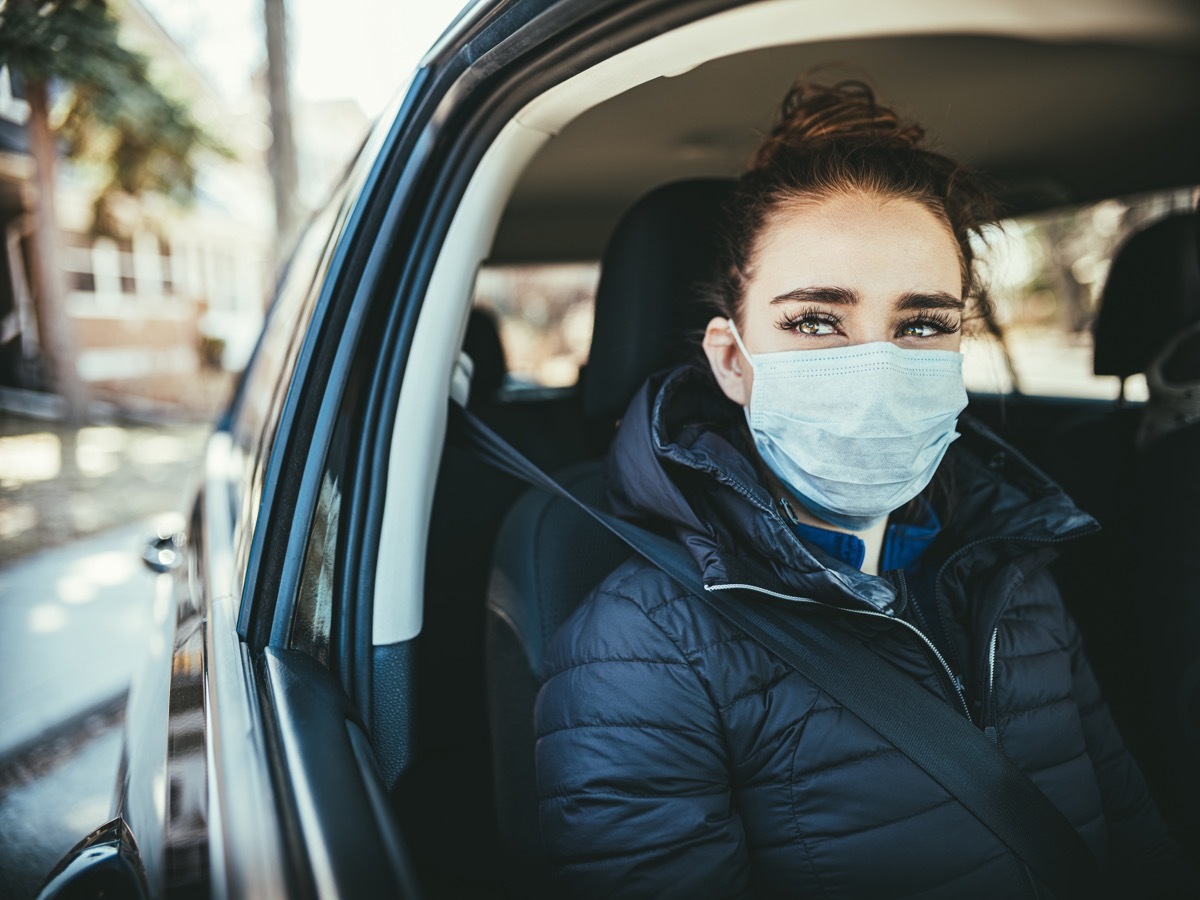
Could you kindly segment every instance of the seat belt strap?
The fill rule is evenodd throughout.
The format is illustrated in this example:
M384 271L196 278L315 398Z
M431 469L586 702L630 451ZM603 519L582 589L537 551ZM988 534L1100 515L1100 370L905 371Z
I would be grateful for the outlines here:
M487 464L574 504L733 625L825 692L915 763L1009 848L1059 898L1096 896L1099 883L1097 860L1073 826L1020 769L968 719L898 671L824 617L787 615L776 603L747 598L732 599L707 590L693 560L680 544L593 507L576 497L461 406L451 402L450 425L452 438Z

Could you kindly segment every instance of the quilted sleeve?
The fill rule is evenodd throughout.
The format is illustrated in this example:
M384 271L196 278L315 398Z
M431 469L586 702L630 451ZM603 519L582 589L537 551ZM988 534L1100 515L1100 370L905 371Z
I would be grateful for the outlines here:
M574 897L732 898L750 896L749 858L739 817L732 807L725 741L719 716L710 695L675 642L632 598L609 592L592 596L561 629L551 648L545 681L536 700L536 767L542 836L564 894Z

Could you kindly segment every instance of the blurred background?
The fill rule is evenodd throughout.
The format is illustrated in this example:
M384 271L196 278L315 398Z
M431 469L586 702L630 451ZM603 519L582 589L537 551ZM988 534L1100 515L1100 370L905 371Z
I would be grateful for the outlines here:
M82 500L56 509L38 485L61 480L89 485L126 461L154 467L194 458L193 445L222 404L254 347L277 271L303 224L338 181L374 121L461 6L459 0L413 2L290 0L111 0L105 3L59 2L63 15L33 14L46 4L15 0L0 12L0 409L0 563L42 546L96 530L135 510ZM111 425L169 426L148 452L143 432L117 433ZM12 493L20 485L33 491L28 502ZM163 509L161 495L144 505ZM31 431L31 421L54 423Z
M6 0L0 4L0 832L0 898L33 897L45 873L85 834L105 819L116 781L125 693L150 631L156 579L137 559L157 516L183 508L211 425L254 347L277 272L305 222L340 178L371 126L416 70L422 56L457 13L464 0L104 0Z

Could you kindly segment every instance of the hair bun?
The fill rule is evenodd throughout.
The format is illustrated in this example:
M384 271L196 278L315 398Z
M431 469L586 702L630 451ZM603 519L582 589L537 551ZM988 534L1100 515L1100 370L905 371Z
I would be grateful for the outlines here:
M871 87L862 81L846 80L830 86L802 80L792 86L782 104L779 120L758 150L752 169L768 168L781 152L809 152L835 144L870 145L900 150L914 150L920 148L925 132L919 125L902 119L892 110L879 104Z

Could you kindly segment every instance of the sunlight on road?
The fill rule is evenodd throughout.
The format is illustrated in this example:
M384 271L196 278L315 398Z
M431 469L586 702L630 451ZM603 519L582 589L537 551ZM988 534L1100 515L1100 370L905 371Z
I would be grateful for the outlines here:
M32 528L37 522L37 511L32 505L15 503L0 507L0 541L12 538Z
M128 451L128 458L138 464L161 465L179 462L190 457L195 451L183 441L178 438L168 435L143 436L133 442Z
M138 564L133 552L109 552L91 555L72 562L66 573L55 582L55 596L61 602L73 605L87 603L94 599L100 587L120 585L132 577L138 570Z
M96 586L86 579L76 575L65 575L57 581L55 588L57 599L64 603L72 605L79 605L90 602L96 596Z
M61 605L53 603L44 603L30 609L28 615L28 623L30 632L36 634L46 634L62 630L68 624L68 615Z
M166 465L180 462L194 456L195 450L189 442L168 434L139 434L115 427L84 427L77 433L72 462L85 477L100 477L111 474L118 469L123 456L134 463L145 465ZM64 469L63 442L58 435L46 431L0 438L0 485L12 486L39 481L49 481L59 476Z
M109 425L72 428L61 423L33 423L14 418L0 424L0 568L22 555L125 523L180 508L187 500L188 485L193 482L211 426L205 423L160 425ZM80 589L67 584L63 587L68 596L79 597ZM93 578L91 571L81 577Z
M120 464L120 454L129 443L129 435L125 430L114 427L88 427L80 430L76 452L76 463L83 474L90 477L101 477L116 471Z
M62 470L62 446L58 436L47 431L29 434L0 438L0 485L11 485L54 479Z
M68 570L69 576L85 580L97 585L110 586L122 584L136 572L140 570L138 560L133 552L117 551L110 551L90 555L72 562Z

